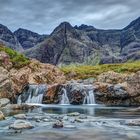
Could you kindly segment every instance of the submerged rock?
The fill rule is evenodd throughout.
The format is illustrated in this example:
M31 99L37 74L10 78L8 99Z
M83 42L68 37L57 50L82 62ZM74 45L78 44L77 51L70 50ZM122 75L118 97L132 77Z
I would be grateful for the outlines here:
M127 121L126 121L125 125L126 124L130 126L140 126L140 119L135 119Z
M53 124L53 128L63 128L63 126L64 126L62 121L57 121Z
M22 129L32 129L34 127L30 122L22 120L16 120L13 124L9 126L9 129L17 129L15 130Z

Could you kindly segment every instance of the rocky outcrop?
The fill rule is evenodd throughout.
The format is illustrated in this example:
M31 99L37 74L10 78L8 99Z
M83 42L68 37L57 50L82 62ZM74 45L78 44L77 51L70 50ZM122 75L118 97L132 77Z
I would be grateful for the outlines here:
M61 84L65 82L65 77L63 74L57 67L53 66L54 65L40 63L39 61L34 60L30 60L30 63L27 65L18 69L12 67L12 63L10 61L9 57L7 56L5 62L5 56L6 55L1 55L1 53L3 54L3 52L1 52L0 51L0 56L4 56L4 58L1 58L2 62L1 60L2 65L0 67L0 72L1 70L0 77L0 98L8 98L14 101L14 100L18 94L22 92L23 88L28 84L47 84L51 85L56 83L60 83ZM10 67L8 66L9 64L10 66ZM7 65L4 64L6 63Z
M98 81L100 82L97 82L94 84L96 88L96 101L100 103L104 103L110 105L139 105L140 103L140 72L138 72L134 74L121 74L113 72L107 72L98 76Z

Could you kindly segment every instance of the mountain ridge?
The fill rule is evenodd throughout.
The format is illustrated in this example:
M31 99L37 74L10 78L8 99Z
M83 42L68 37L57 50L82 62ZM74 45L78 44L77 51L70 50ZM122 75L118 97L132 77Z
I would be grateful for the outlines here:
M130 23L129 25L122 29L108 29L110 30L97 29L93 26L83 24L79 26L73 26L68 22L63 22L58 25L53 31L50 35L40 35L34 32L25 29L21 29L21 28L17 30L13 33L21 45L24 50L24 54L29 57L38 59L40 61L46 63L50 63L56 65L62 64L81 63L91 64L112 63L122 63L122 62L138 60L140 59L140 17Z

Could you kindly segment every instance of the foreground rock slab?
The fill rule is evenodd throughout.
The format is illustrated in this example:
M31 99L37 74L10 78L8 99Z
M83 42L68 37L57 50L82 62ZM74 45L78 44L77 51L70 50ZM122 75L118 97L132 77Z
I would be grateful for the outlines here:
M9 126L9 129L16 129L14 130L23 129L32 129L34 127L30 122L22 120L16 120L13 124Z

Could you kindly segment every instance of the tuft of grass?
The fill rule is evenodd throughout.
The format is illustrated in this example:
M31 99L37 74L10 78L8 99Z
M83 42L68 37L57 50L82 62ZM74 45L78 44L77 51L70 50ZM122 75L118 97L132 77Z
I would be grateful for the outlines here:
M116 64L106 64L93 66L89 65L82 65L76 66L78 65L73 65L65 66L60 68L65 74L68 80L73 79L85 79L93 77L97 78L96 77L99 75L104 72L111 71L113 71L119 73L127 73L127 74L135 72L140 71L140 61L133 61L135 62L131 62Z
M24 55L17 52L7 47L5 47L5 46L0 44L0 52L3 51L9 55L10 59L10 60L15 68L20 68L25 66L29 64L30 62L30 60L24 56Z

